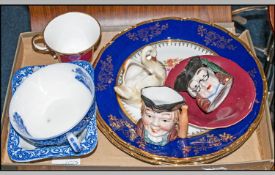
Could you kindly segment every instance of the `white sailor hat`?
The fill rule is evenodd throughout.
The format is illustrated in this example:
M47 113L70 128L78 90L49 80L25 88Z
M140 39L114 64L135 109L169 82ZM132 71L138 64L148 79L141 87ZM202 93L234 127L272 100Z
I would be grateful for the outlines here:
M173 89L169 87L163 86L150 86L142 89L141 90L141 97L145 105L146 106L152 109L157 112L169 112L174 111L180 109L183 104L185 104L185 100L178 92Z

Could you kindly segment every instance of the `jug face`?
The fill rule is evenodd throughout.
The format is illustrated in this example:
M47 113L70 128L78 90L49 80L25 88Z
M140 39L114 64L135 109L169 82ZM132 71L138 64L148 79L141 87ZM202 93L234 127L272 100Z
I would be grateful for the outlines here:
M177 78L175 85L175 89L179 91L187 91L189 95L196 99L198 105L204 112L208 113L216 109L224 100L228 94L233 82L233 78L230 74L226 72L220 67L214 63L202 58L196 57L192 57L182 72Z
M179 124L179 121L184 121L180 119L181 117L181 107L186 103L183 97L171 88L163 86L152 86L150 87L146 87L142 89L141 95L142 101L141 114L142 118L138 122L138 126L137 133L143 138L146 143L163 146L170 142L178 137L178 134L181 124Z
M176 124L178 123L179 113L179 111L163 112L157 112L150 108L144 105L142 108L143 108L142 115L142 121L144 125L144 138L145 142L157 145L161 145L162 146L166 144L170 141L173 139L169 137L171 136L170 135L175 132L176 132L177 128Z
M187 89L189 94L194 97L199 96L200 96L203 98L209 98L209 99L213 96L217 95L219 89L220 83L214 72L210 69L205 67L201 67L203 68L198 69L193 77L189 82L188 85L188 89Z

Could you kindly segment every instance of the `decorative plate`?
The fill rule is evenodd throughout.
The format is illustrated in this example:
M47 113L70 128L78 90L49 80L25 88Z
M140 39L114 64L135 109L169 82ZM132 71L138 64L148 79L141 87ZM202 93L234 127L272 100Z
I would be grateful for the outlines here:
M204 58L218 65L231 75L233 76L233 84L230 90L228 95L218 108L213 111L209 113L204 113L198 106L195 99L190 96L187 92L181 92L181 95L185 98L186 102L190 107L188 113L189 111L189 123L198 127L210 129L221 128L228 127L237 123L247 116L252 109L253 104L256 96L254 84L248 73L235 63L234 62L219 56L204 55L199 57ZM185 59L175 66L169 73L166 80L165 85L173 88L177 76L183 71L189 60L190 59Z
M143 22L129 28L116 35L101 51L95 62L95 78L97 105L98 109L97 113L97 117L99 128L110 141L123 151L134 157L149 163L156 164L184 164L194 162L212 162L234 151L246 141L256 128L261 118L264 107L264 102L266 98L266 81L260 63L244 43L231 33L219 26L193 19L169 18L163 18ZM207 130L189 125L188 138L184 139L177 139L164 146L157 146L150 144L144 142L135 132L137 120L140 118L140 109L125 104L116 94L113 87L120 84L123 73L123 65L127 59L134 59L139 60L142 49L148 45L153 45L157 50L157 59L164 64L168 72L181 61L186 58L197 55L218 55L229 59L245 71L250 76L253 81L256 96L251 105L251 110L244 114L243 119L234 124L223 128Z
M90 117L90 121L86 129L79 134L78 137L80 144L82 148L82 151L76 154L68 144L70 143L57 146L36 147L31 144L25 140L13 129L12 125L10 125L7 148L8 154L11 160L18 162L27 162L51 158L72 157L85 155L91 153L95 148L97 144L97 132L96 117L94 112L90 114L86 114ZM44 64L40 66L29 66L22 68L17 71L13 77L12 82L12 95L23 81L30 75L34 72L45 66ZM71 62L83 68L92 75L92 71L88 65L87 66L88 62L79 61L77 62Z

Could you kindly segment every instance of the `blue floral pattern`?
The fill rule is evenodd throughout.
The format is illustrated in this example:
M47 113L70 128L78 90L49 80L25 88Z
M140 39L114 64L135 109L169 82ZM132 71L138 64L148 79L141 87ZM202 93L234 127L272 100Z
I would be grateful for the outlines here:
M90 121L87 127L87 133L85 137L80 144L82 148L81 152L77 153L76 154L68 144L52 146L38 147L32 150L26 150L20 147L19 136L10 124L10 129L8 141L8 154L13 161L20 162L26 162L44 159L49 158L55 158L77 156L85 155L93 151L97 144L97 136L96 115L97 114L93 113Z
M12 94L14 94L14 93L20 84L30 75L38 70L43 67L45 67L45 65L42 65L38 66L29 66L19 69L14 75L12 81Z
M85 85L93 94L93 88L94 90L93 86L94 87L92 82L91 80L84 71L80 68L76 68L73 70L72 71L76 73L76 74L75 78Z
M70 131L76 134L80 134L78 133L86 128L87 132L86 135L80 144L82 148L81 152L75 153L71 147L70 147L68 142L63 143L66 138L64 134L54 139L45 140L41 140L41 144L39 141L35 141L35 143L31 140L24 140L36 147L38 147L32 150L28 150L21 148L20 143L20 138L22 139L10 124L10 128L7 148L8 154L12 160L19 162L26 162L48 158L54 158L72 156L78 156L87 154L91 152L96 147L97 143L97 132L95 108L96 104L94 98L93 104L88 112L81 122ZM45 66L44 64L40 66L30 66L22 68L17 71L13 77L12 82L12 94L14 94L16 90L25 79L34 72ZM81 67L86 70L93 79L94 75L93 69L89 63L84 61L77 61L75 62L71 62L71 64L75 64ZM15 119L19 124L23 124L23 120L21 118L19 114L15 115ZM25 127L19 127L24 130ZM50 145L48 146L41 146L43 145ZM53 142L55 145L53 146Z

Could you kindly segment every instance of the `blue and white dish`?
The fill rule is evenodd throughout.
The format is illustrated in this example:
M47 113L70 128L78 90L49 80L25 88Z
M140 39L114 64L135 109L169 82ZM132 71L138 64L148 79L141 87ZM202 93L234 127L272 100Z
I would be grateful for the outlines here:
M48 158L53 158L73 156L79 156L87 154L93 151L97 144L97 130L95 110L95 101L88 111L85 116L85 122L77 127L79 130L73 133L75 137L75 142L79 144L77 147L81 149L77 151L66 141L66 134L63 141L62 139L59 140L62 140L52 144L51 143L47 146L45 145L37 144L37 141L33 142L32 140L24 138L14 129L11 124L10 127L7 148L8 154L13 161L21 162L25 162L38 160ZM22 68L15 73L12 80L12 94L14 94L18 88L31 74L45 66L46 65L40 66L30 66ZM87 71L93 80L93 70L89 62L81 61L76 61L78 62L65 63L68 64L76 65ZM20 121L20 118L17 120ZM82 79L78 79L81 81Z
M251 135L261 120L263 113L266 96L266 80L260 62L243 42L225 29L216 25L194 19L170 18L163 18L143 22L131 27L116 35L101 51L95 62L95 77L96 93L98 114L97 116L99 128L108 139L115 145L123 151L136 158L152 164L183 164L195 162L212 162L225 156L231 153L241 146ZM252 105L252 109L243 120L229 127L206 130L201 130L197 127L198 134L189 133L188 138L182 139L178 138L164 146L158 146L146 143L136 134L137 122L140 117L140 109L125 104L121 98L115 94L114 87L121 84L124 71L123 66L127 60L132 59L139 61L142 49L149 44L157 49L157 59L163 63L168 71L181 61L189 57L199 55L217 55L228 59L234 62L249 74L254 83L256 94L256 98Z
M80 156L86 155L92 152L96 148L98 140L97 140L96 117L95 112L92 116L93 119L89 122L88 126L79 134L78 138L81 147L81 151L77 153L71 148L69 144L58 145L52 146L36 147L25 140L13 129L11 125L10 126L8 141L7 145L7 149L10 159L16 162L28 162L46 159L53 158L79 157Z
M18 79L21 75L22 71L17 72L14 77L12 83L17 89L13 93L9 108L9 114L10 122L15 130L24 138L36 146L59 145L65 142L69 142L72 147L77 153L81 150L78 142L75 136L81 132L88 124L91 116L95 110L95 90L93 82L93 68L89 63L82 61L82 65L86 64L87 68L90 72L87 71L77 64L63 63L59 63L53 64L40 68L24 79L19 86L16 85L19 80Z

